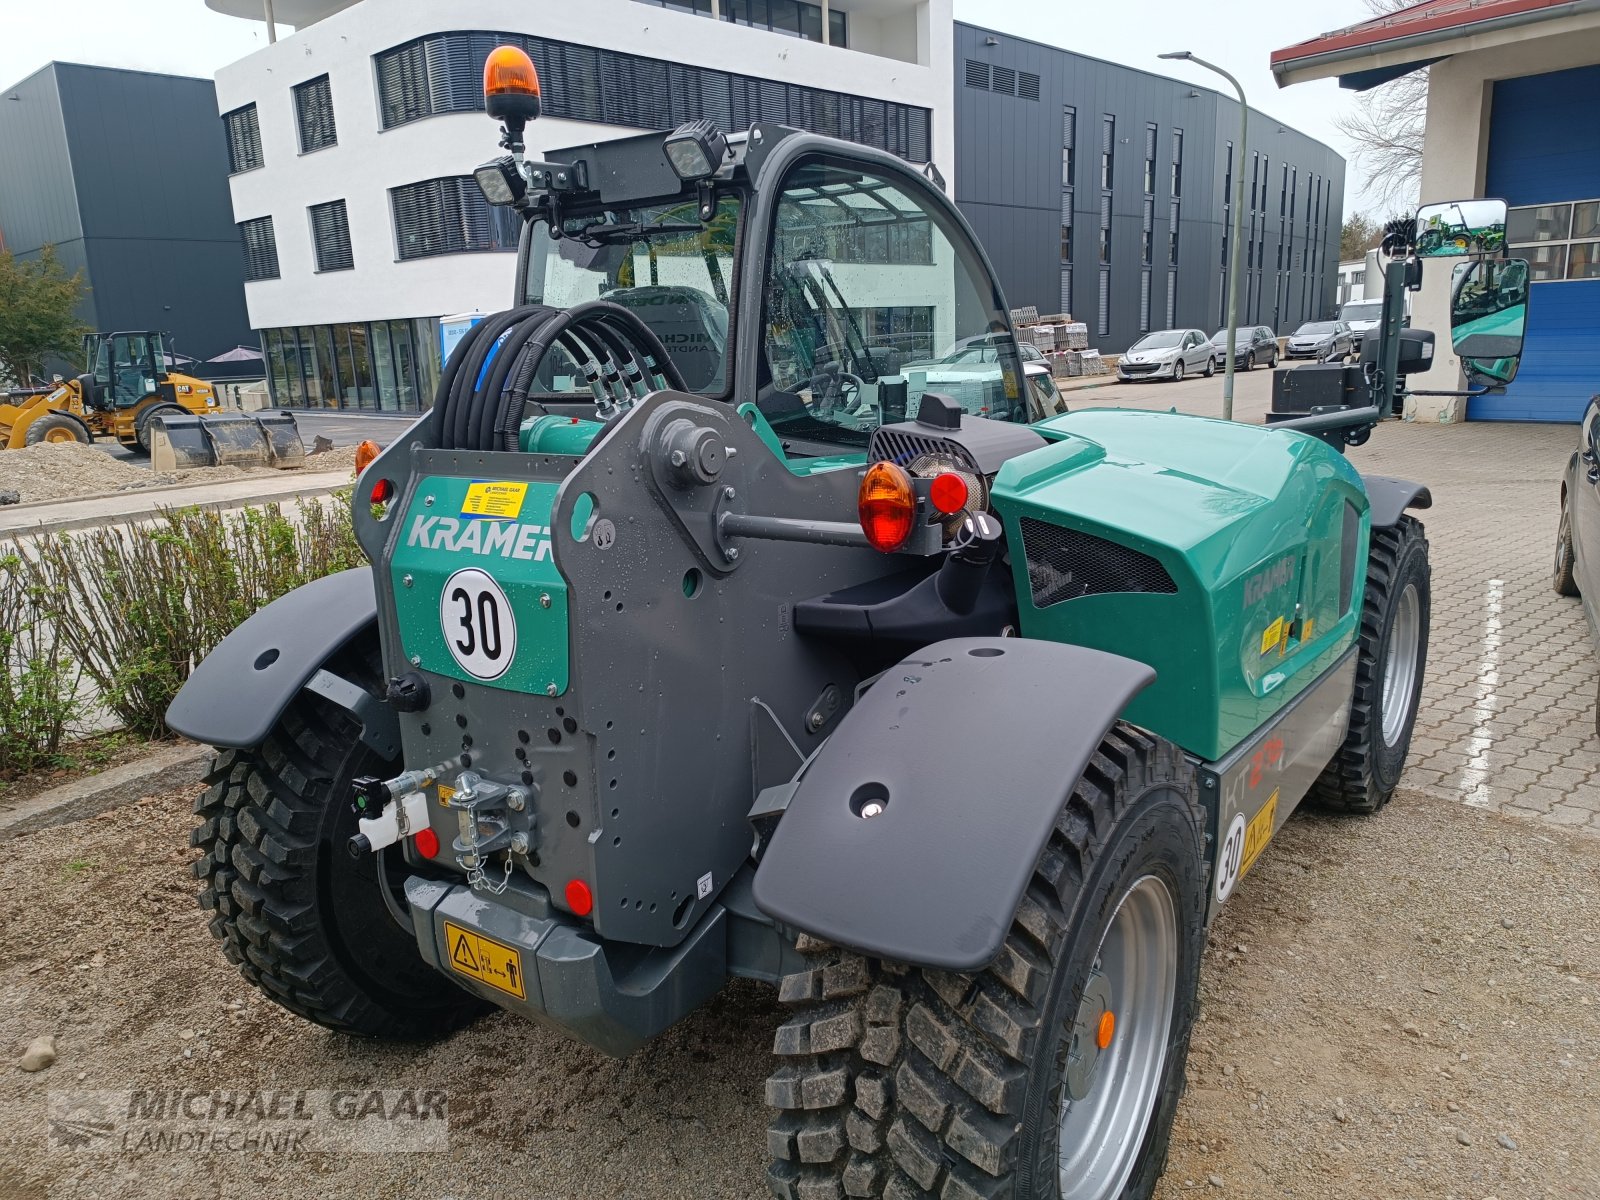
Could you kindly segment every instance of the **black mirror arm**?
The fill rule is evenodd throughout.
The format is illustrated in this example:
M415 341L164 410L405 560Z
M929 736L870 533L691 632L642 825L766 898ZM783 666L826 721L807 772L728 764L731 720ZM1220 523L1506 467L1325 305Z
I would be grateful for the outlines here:
M1495 389L1490 386L1471 388L1464 391L1444 390L1416 390L1408 389L1402 394L1412 396L1435 397L1456 397L1475 398L1489 393Z

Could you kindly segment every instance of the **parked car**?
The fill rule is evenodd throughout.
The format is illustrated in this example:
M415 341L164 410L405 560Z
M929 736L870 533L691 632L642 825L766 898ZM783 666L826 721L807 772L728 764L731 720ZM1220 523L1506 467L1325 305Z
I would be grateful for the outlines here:
M1339 313L1339 319L1349 325L1356 338L1356 345L1360 344L1361 334L1378 327L1383 317L1383 299L1352 301L1345 304Z
M1279 356L1278 340L1274 332L1265 326L1241 326L1236 330L1235 351L1235 369L1251 370L1259 363L1264 363L1273 368L1277 367ZM1224 328L1215 334L1210 342L1216 371L1224 370L1227 350L1228 330Z
M1210 377L1216 368L1209 341L1202 331L1195 329L1177 329L1148 333L1119 358L1118 377L1125 381L1163 378L1180 381L1187 373L1198 372Z
M1343 320L1306 322L1286 341L1285 357L1291 359L1311 358L1320 361L1343 358L1359 351L1360 339Z

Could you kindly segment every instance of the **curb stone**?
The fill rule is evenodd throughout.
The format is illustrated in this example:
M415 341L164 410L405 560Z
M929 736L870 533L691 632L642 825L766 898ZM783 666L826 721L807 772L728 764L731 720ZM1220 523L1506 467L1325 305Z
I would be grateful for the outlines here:
M111 768L95 775L69 782L9 805L0 802L0 841L87 818L153 794L198 782L210 763L211 749L186 742L163 747L144 757Z

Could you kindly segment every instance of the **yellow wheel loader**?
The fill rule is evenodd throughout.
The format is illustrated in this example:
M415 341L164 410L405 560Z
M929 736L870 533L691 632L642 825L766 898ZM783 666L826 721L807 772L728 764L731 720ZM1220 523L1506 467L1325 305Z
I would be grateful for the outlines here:
M216 410L217 400L211 383L168 370L169 355L165 335L156 331L93 333L85 338L89 371L71 380L58 380L51 388L12 394L0 407L0 449L16 449L42 442L78 441L87 444L100 437L113 437L130 449L147 454L151 450L152 420L158 416L203 415Z
M94 333L84 338L88 371L77 378L0 396L0 450L18 449L44 442L78 441L87 445L98 438L113 438L132 451L151 456L157 471L172 471L221 465L293 467L304 460L304 448L291 415L285 413L243 414L222 412L211 383L167 369L171 358L167 335L155 331Z

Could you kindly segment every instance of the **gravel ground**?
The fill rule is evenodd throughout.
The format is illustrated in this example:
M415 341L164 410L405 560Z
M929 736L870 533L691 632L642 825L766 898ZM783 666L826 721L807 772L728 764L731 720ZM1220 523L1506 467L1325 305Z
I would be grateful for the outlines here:
M39 1074L0 1069L0 1196L182 1200L263 1193L284 1200L367 1198L743 1198L763 1195L765 1113L760 1098L778 1011L767 988L741 984L631 1059L618 1063L501 1013L434 1047L381 1047L327 1034L261 1001L219 957L191 897L188 793L162 797L13 842L0 867L0 1051L16 1064L32 1038L54 1035L60 1059ZM1187 1195L1531 1200L1600 1196L1600 841L1407 794L1369 821L1297 816L1249 874L1213 932L1202 985L1203 1010L1161 1200ZM59 1146L46 1133L48 1094L95 1088L406 1088L448 1090L451 1153L270 1156L262 1153L160 1154Z
M177 472L158 473L80 443L43 443L27 448L0 453L0 491L13 490L20 492L22 505L141 489L219 482L253 476L272 476L284 473L276 468L207 467ZM294 470L323 471L353 469L355 449L347 446L307 458L305 466Z

